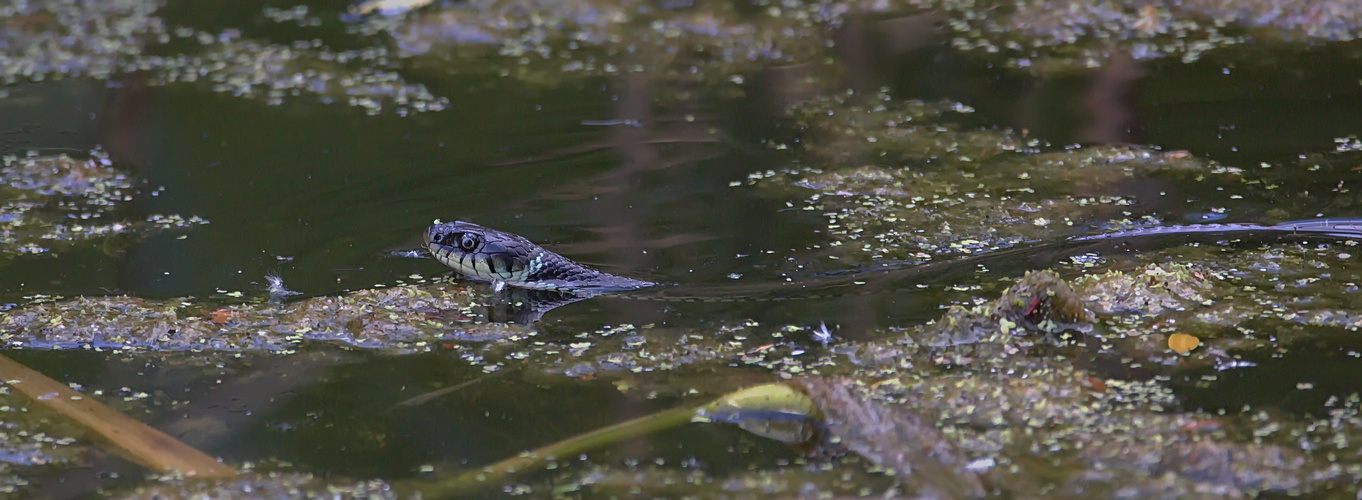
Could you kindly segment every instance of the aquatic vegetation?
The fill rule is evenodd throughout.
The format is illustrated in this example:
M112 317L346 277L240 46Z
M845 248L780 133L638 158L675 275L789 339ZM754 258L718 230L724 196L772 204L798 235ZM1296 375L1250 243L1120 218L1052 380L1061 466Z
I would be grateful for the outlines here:
M1155 3L1125 0L1087 0L1065 1L1018 0L1007 2L985 2L946 0L924 0L911 2L916 6L943 10L952 36L951 47L991 58L1002 57L1007 67L1046 74L1065 73L1103 65L1117 55L1139 59L1177 58L1183 62L1195 61L1208 52L1231 47L1272 42L1291 41L1303 46L1320 41L1348 41L1362 35L1362 19L1353 3L1346 1L1272 0L1200 0Z
M140 191L137 182L121 169L116 167L103 152L96 150L87 159L76 159L64 154L46 156L30 153L22 157L11 155L3 157L0 172L0 265L20 256L63 251L89 241L103 241L107 252L118 251L118 237L133 237L158 231L187 228L208 222L200 218L155 214L128 222L122 210Z
M807 134L800 146L809 159L784 171L750 176L746 183L770 190L773 197L795 196L800 209L823 214L827 221L828 252L851 263L890 260L922 261L987 252L1031 241L1051 240L1092 229L1147 227L1158 222L1133 216L1136 205L1159 202L1130 194L1129 184L1166 182L1237 183L1241 171L1188 156L1139 147L1107 146L1062 149L1004 130L963 127L949 117L965 117L973 110L955 103L896 102L879 93L861 104L853 94L819 98L795 107L791 113Z
M157 13L164 3L156 0L102 0L98 1L8 2L0 5L0 14L9 21L0 26L0 79L6 86L18 82L73 77L114 80L129 72L144 72L152 85L196 83L206 85L210 90L280 105L285 99L307 94L326 102L337 102L361 108L372 114L388 109L402 114L441 110L448 106L447 99L432 95L423 85L408 83L396 71L382 46L343 51L328 50L310 40L287 45L242 39L239 28L210 33L183 26L168 26ZM265 14L278 21L299 19L301 26L315 26L321 19L306 16L306 8L299 14L270 11ZM0 90L0 98L8 95L8 90Z
M953 305L937 323L914 339L919 343L935 347L977 343L996 335L1022 334L1027 332L1060 335L1070 331L1085 332L1091 329L1094 318L1078 295L1065 282L1052 272L1035 272L1027 274L1010 287L997 299L969 309Z
M79 466L85 462L85 457L93 449L76 439L86 431L69 420L45 408L31 406L28 399L7 386L0 388L0 416L5 421L0 433L0 452L5 457L0 462L0 492L6 495L20 493L30 484L26 478L36 470L59 470Z
M124 70L129 60L142 53L146 44L166 40L168 36L165 23L155 14L163 2L151 0L58 0L47 2L6 1L0 4L0 62L0 82L8 86L20 81L41 81L47 79L77 77L107 79ZM8 91L0 91L0 96L7 95Z
M719 422L732 423L759 435L796 444L812 441L814 434L810 423L820 418L811 400L800 391L786 384L766 384L745 388L725 395L709 403L692 408L684 407L649 415L569 438L456 476L428 481L412 481L402 485L425 496L440 497L474 492L479 489L497 486L516 474L530 472L573 456L634 438L663 431L694 422L714 423Z
M814 315L773 322L733 315L667 322L507 324L507 300L477 285L435 280L299 299L274 275L262 291L202 297L33 297L0 311L0 338L18 350L81 349L149 359L171 351L195 360L249 353L291 354L312 343L395 356L437 351L445 362L554 387L602 386L638 400L668 399L683 407L758 383L799 388L814 407L775 413L817 415L818 425L782 426L735 410L706 416L750 430L731 445L793 443L788 455L725 471L686 461L589 460L530 473L504 490L511 493L653 495L914 495L1072 498L1285 495L1346 489L1361 479L1359 399L1342 393L1313 414L1258 409L1198 410L1177 396L1187 385L1212 390L1252 362L1358 329L1356 249L1347 242L1301 243L1223 240L1183 244L1134 254L1107 247L1062 257L1042 253L1005 270L974 268L940 281L899 284L926 287L931 321L842 329ZM156 14L161 2L119 1L0 4L0 75L9 83L71 77L116 82L123 78L276 104L336 103L369 114L415 115L456 105L442 91L470 76L489 86L504 78L546 87L639 74L665 83L652 102L749 92L766 71L790 71L793 91L772 100L795 101L837 81L838 33L848 20L891 19L930 10L940 16L956 49L1027 71L1067 71L1104 64L1112 54L1191 61L1219 48L1264 40L1346 40L1356 36L1357 13L1344 3L1183 1L1163 5L1121 1L722 2L442 2L408 10L390 5L358 6L356 19L314 7L266 6L258 17L278 29L167 26ZM1175 223L1340 213L1355 203L1343 183L1328 194L1292 184L1286 168L1243 168L1212 162L1197 154L1137 146L1072 147L983 123L965 104L892 100L887 93L826 95L795 105L789 116L797 142L767 144L793 160L730 185L821 217L812 244L791 257L837 261L826 269L957 259L1081 234ZM6 158L0 177L0 261L59 252L109 238L205 223L191 216L121 217L142 186L128 171L97 152L89 161L62 155ZM247 466L245 476L219 482L174 481L119 490L126 498L208 496L396 497L388 480L318 479L305 474ZM23 490L17 468L76 468L87 448L64 436L76 435L1 390L0 489ZM1311 156L1293 169L1355 169L1357 138L1341 138L1335 155ZM1171 194L1190 187L1216 195L1192 201ZM650 126L626 117L592 124ZM810 445L823 430L833 438Z
M509 2L489 0L368 16L352 30L362 34L389 33L398 51L416 57L419 65L462 71L489 71L459 64L471 58L485 63L494 54L503 64L494 66L498 74L548 84L556 80L550 75L647 73L681 81L696 80L718 82L758 68L753 62L820 65L820 58L831 55L836 33L851 18L883 21L931 13L948 29L951 48L992 58L1004 57L1006 67L1045 73L1067 72L1100 66L1117 53L1138 59L1176 57L1187 63L1210 51L1255 42L1285 40L1349 40L1358 37L1362 24L1353 5L1345 1L1314 2L1299 0L1230 1L1214 0L1156 4L1126 0L1107 0L986 2L951 0L916 0L898 3L865 1L760 2L750 11L740 12L725 2L698 3L687 8L668 8L630 2ZM892 23L878 28L887 39L895 35Z
M185 83L206 85L211 91L260 100L272 105L280 105L289 99L306 96L324 103L339 103L363 109L368 114L377 114L386 110L405 116L412 113L433 112L445 109L450 105L447 98L433 95L424 85L409 83L393 68L394 62L386 49L380 47L346 51L333 51L312 43L289 45L270 44L229 36L211 38L201 51L167 56L144 56L137 65L154 70L150 83L162 85Z
M1156 363L1138 340L1124 341L1110 331L1121 316L1167 317L1169 300L1190 296L1189 308L1208 300L1234 302L1234 295L1207 295L1219 288L1186 280L1217 275L1194 267L1149 264L1144 272L1106 273L1075 290L1051 272L1030 273L993 301L970 308L952 308L937 322L884 332L876 340L840 342L820 351L816 341L786 326L743 322L715 330L687 332L649 326L621 325L561 340L511 325L482 323L485 299L467 287L441 282L360 291L344 296L271 303L264 296L250 303L216 305L120 298L60 300L11 310L0 325L7 343L32 348L51 346L146 350L238 351L248 349L286 352L302 341L323 341L399 353L436 349L458 352L461 361L496 371L511 369L530 377L599 379L645 397L717 397L721 387L700 374L742 386L769 376L814 385L823 377L843 377L832 403L821 402L819 410L847 423L840 443L877 466L909 473L941 459L895 452L902 446L921 450L918 439L955 449L948 467L912 484L916 490L974 491L972 475L1020 493L1089 476L1063 492L1106 491L1118 484L1149 493L1217 488L1224 491L1316 489L1338 477L1278 441L1243 444L1215 430L1243 421L1239 416L1213 417L1182 413L1168 388L1157 380L1134 381L1075 366L1088 355L1065 346L1101 345L1097 354L1133 359L1166 376L1178 373L1178 366ZM890 426L909 441L892 441L855 419L874 414L893 420L941 422L938 436L934 426ZM591 488L614 471L573 468L555 477L553 484ZM1079 298L1085 296L1154 294L1158 299L1129 299L1094 316ZM1236 345L1212 338L1191 356L1219 356ZM1122 470L1119 483L1085 474L1093 470ZM1133 323L1122 326L1129 336L1163 338ZM1026 459L1041 448L1056 461L1044 466ZM783 477L791 472L778 468L741 481ZM689 488L716 487L724 481L711 477ZM1282 416L1273 425L1293 428L1301 424ZM1160 279L1182 294L1164 297ZM1170 484L1156 473L1179 471ZM211 313L232 310L221 322Z
M6 381L7 387L32 399L35 403L87 428L107 442L112 450L129 460L163 473L203 477L222 478L234 476L237 472L230 466L219 463L213 458L151 427L114 410L44 375L6 357L0 355L0 376Z
M1163 5L1121 0L1057 2L984 2L949 0L917 0L900 4L862 1L768 2L743 11L726 2L699 3L688 8L667 8L627 1L512 2L493 0L432 5L414 9L404 5L360 7L354 20L337 13L266 7L261 17L310 31L343 23L352 39L340 42L309 37L276 43L243 37L240 27L211 33L184 26L169 26L157 13L163 2L151 0L103 0L95 2L11 3L0 6L8 21L1 32L4 82L69 77L111 79L122 72L147 71L153 84L207 82L211 90L276 104L302 96L359 107L371 114L391 110L402 115L447 109L449 96L436 95L410 74L445 77L452 73L491 73L546 85L562 81L564 75L610 75L645 72L674 82L737 83L773 64L824 67L836 43L836 33L849 17L888 18L934 12L943 15L955 50L1005 56L1007 66L1043 72L1099 66L1116 51L1140 59L1173 56L1192 61L1207 51L1261 39L1348 40L1357 37L1360 21L1348 2L1263 1L1237 2L1210 0ZM806 72L815 81L831 81L834 71ZM333 45L362 48L338 50Z
M856 382L848 380L801 379L794 383L809 396L820 413L820 417L827 425L826 431L831 443L848 449L888 470L905 483L903 487L916 494L949 498L982 497L986 492L984 484L974 472L967 469L969 460L936 426L933 420L906 408L885 405L853 393L859 388Z
M378 480L348 481L338 478L327 480L320 479L310 474L293 472L262 471L257 473L243 474L230 479L208 481L200 480L165 481L126 488L112 492L111 498L129 499L164 498L192 498L228 500L250 496L258 498L294 498L312 500L348 499L361 500L395 500L400 498L389 484Z
M477 342L504 338L519 339L534 335L533 330L502 323L486 323L486 310L465 287L449 284L439 284L423 288L411 287L377 288L337 297L318 297L279 305L269 301L233 304L215 300L203 304L191 299L156 300L131 297L86 297L49 301L11 310L0 319L0 337L12 344L36 348L90 348L124 350L181 351L230 351L255 350L289 352L305 341L328 341L397 352L426 351L438 348L441 340Z
M726 2L707 3L689 8L668 9L635 2L569 1L516 2L485 0L425 9L397 17L371 16L354 29L365 34L384 32L392 36L394 46L417 65L454 71L498 72L502 75L547 83L564 75L607 75L644 72L679 81L723 82L742 70L755 70L769 63L808 63L826 52L828 17L817 5L791 5L786 9L772 7L759 15L744 14ZM497 55L502 64L485 65L489 60L476 56ZM482 68L465 64L473 61L483 64Z
M1075 284L1082 292L1084 300L1096 312L1109 315L1132 314L1155 316L1211 304L1212 298L1228 295L1228 290L1211 290L1215 286L1226 287L1226 278L1203 266L1181 263L1155 263L1143 267L1132 273L1116 271L1084 276L1078 279Z

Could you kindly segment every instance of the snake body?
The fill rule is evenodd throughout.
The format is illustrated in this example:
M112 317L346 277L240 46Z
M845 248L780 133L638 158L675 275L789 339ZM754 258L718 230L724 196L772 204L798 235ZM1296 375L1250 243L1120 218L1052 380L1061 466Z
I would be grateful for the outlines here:
M466 277L478 280L491 282L498 291L507 286L537 290L582 294L594 294L613 291L622 291L654 286L654 283L609 274L583 266L565 257L545 249L518 235L488 228L467 222L457 221L429 226L423 237L424 245L436 259Z
M433 224L424 234L424 246L439 261L466 277L492 283L498 292L506 286L572 295L584 298L607 292L624 291L655 286L655 283L610 274L589 268L539 246L521 236L462 221ZM1180 225L1127 230L1071 237L1061 241L1029 248L1018 248L994 253L1000 258L1011 259L1016 252L1033 253L1049 248L1081 248L1086 244L1105 241L1157 239L1161 236L1248 236L1253 235L1286 237L1307 236L1343 239L1362 239L1362 219L1319 219L1270 225L1244 224L1214 224ZM735 297L726 297L709 301L731 301ZM916 266L925 271L933 265ZM958 262L942 262L936 264L954 264Z

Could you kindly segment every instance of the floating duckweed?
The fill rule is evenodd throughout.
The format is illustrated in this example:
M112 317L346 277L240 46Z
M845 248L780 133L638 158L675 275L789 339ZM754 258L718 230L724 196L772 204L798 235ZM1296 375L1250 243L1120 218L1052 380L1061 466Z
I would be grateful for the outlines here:
M1045 151L1042 146L1005 130L963 130L940 119L944 115L964 112L956 104L918 102L858 104L836 96L815 99L795 107L790 114L807 129L803 147L816 167L796 165L779 174L753 174L746 183L760 186L774 196L803 196L802 209L823 213L835 252L830 258L851 258L853 262L871 262L885 259L922 261L948 256L971 255L1072 234L1072 225L1098 224L1117 229L1157 224L1157 220L1101 220L1091 216L1102 207L1126 207L1141 201L1121 195L1091 195L1125 179L1164 176L1174 178L1215 173L1215 165L1190 157L1134 147L1095 147ZM855 138L871 133L880 139L869 148ZM862 164L851 158L875 158L874 163ZM1226 181L1235 179L1236 172L1222 171Z
M157 1L119 0L54 0L42 2L6 2L0 6L0 19L6 19L6 27L0 31L0 83L7 85L23 80L34 81L64 77L84 77L107 79L126 68L123 64L141 54L146 44L165 39L166 31L163 21L153 15L163 4Z
M1134 59L1177 57L1184 62L1195 61L1208 51L1263 39L1312 41L1325 40L1352 40L1362 33L1362 16L1350 1L1281 0L1255 1L1195 0L1160 5L1124 0L1072 1L1019 0L1002 9L980 9L972 2L937 0L925 3L943 11L952 34L951 46L959 50L1006 58L1002 66L1038 72L1069 72L1107 64L1116 52Z
M270 472L252 472L257 466L249 462L241 467L244 473L229 479L210 481L168 481L150 482L109 492L111 498L132 500L150 498L213 498L217 499L240 498L244 496L263 498L288 498L354 500L394 500L400 497L391 484L380 480L367 480L321 479L309 474L293 473L277 469L287 469L290 465L283 461L275 464L265 464Z
M0 261L26 254L41 254L70 248L81 242L132 234L144 234L160 230L183 229L208 222L195 216L151 214L139 222L119 221L120 209L138 193L135 181L113 164L104 152L95 149L87 159L76 159L64 154L45 156L32 152L23 156L7 155L0 159L0 196L6 199L0 203ZM107 245L106 249L116 249L116 245Z
M155 300L126 297L86 297L45 302L12 309L0 318L0 338L12 346L31 348L68 348L92 345L159 351L291 351L298 343L310 340L334 341L364 348L391 350L396 352L433 350L432 341L477 343L505 339L520 339L532 333L522 327L500 323L473 323L479 318L476 297L464 288L438 284L421 288L407 287L367 290L340 297L320 297L282 304L259 297L259 302L247 304L203 304L186 299ZM240 291L226 294L241 296Z
M204 53L147 58L151 67L159 70L153 83L204 82L214 91L236 96L262 99L271 104L281 104L288 98L309 95L328 103L335 102L363 108L371 115L390 108L401 114L439 111L449 107L449 99L434 96L423 85L406 83L398 73L378 68L390 66L386 49L372 48L338 52L329 51L314 43L298 46L268 45L257 42L229 38L209 45Z
M283 23L292 22L301 27L314 27L322 25L322 20L317 17L309 16L309 7L306 5L297 5L287 9L283 9L267 6L263 10L263 15L272 21L279 23Z

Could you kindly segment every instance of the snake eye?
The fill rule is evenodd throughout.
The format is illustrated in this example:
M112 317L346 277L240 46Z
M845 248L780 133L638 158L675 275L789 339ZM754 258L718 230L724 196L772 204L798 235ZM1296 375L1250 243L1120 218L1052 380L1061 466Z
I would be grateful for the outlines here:
M466 252L473 252L477 247L478 243L478 239L476 236L469 233L463 233L459 241L460 248Z

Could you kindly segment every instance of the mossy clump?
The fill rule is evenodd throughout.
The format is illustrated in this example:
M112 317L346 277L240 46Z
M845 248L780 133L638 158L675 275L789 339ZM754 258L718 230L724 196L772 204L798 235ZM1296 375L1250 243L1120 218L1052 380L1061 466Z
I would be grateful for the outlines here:
M1212 289L1227 278L1206 267L1187 263L1156 263L1139 269L1137 273L1131 274L1113 270L1102 274L1083 276L1074 282L1084 300L1095 313L1110 315L1122 314L1161 315L1173 311L1183 311L1193 306L1209 306L1213 302L1211 297L1221 295Z

